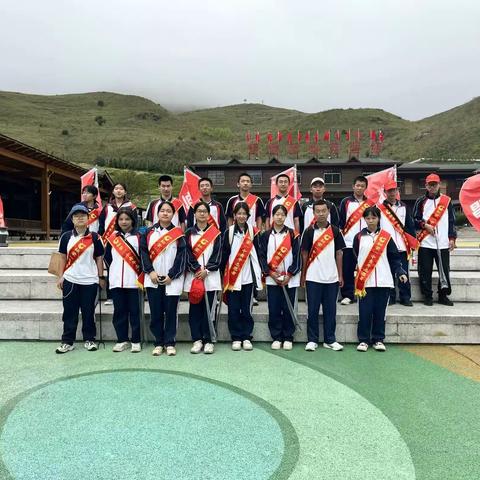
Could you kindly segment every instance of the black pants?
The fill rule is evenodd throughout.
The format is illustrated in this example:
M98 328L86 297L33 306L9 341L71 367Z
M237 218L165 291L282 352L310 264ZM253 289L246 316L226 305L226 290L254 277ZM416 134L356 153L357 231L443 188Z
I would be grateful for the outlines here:
M267 295L269 315L268 325L272 339L278 341L293 341L293 338L295 330L295 324L288 308L284 292L283 291L283 287L276 285L267 285ZM296 288L289 288L285 287L292 306L295 304Z
M394 285L398 285L399 298L400 302L411 301L411 286L409 272L409 264L408 259L407 252L400 252L401 261L402 269L406 272L409 280L405 283L400 282L396 276L394 271L392 269L392 276L394 281ZM394 286L390 293L390 299L394 301L396 300L396 287Z
M195 343L195 341L201 340L205 343L211 343L212 340L209 326L208 315L212 308L216 292L214 291L207 292L208 300L208 313L204 297L201 302L197 304L190 303L189 310L189 322L192 339Z
M359 320L357 332L359 342L372 343L379 342L383 342L385 337L385 316L390 293L390 288L386 287L370 287L365 289L367 293L365 297L360 298L359 303Z
M228 313L228 326L232 341L236 341L251 340L254 324L253 318L251 313L253 292L253 283L242 285L242 289L239 291L227 291Z
M418 251L418 270L421 292L424 295L425 299L432 299L433 295L432 284L432 276L433 264L434 260L438 271L439 269L439 260L437 250L435 249L420 247ZM440 279L438 282L438 291L439 297L446 296L451 294L450 271L450 256L449 249L440 249L443 268L448 284L448 288L442 289L440 287Z
M62 338L62 342L71 345L75 342L80 310L82 314L82 332L84 341L94 341L96 333L95 317L94 315L98 290L98 284L81 285L64 280L63 287L63 308L64 310L62 318L64 325Z
M308 342L312 342L319 343L319 316L320 306L322 307L322 311L324 326L324 342L328 344L334 343L336 339L335 333L336 329L336 305L338 293L338 282L328 284L310 281L306 281L306 290L308 306L307 331Z
M341 289L341 294L342 298L350 298L350 300L355 301L354 290L354 274L357 261L352 248L344 248L343 251L343 267L342 265L344 285Z
M139 290L135 288L114 288L110 290L114 306L113 319L113 325L115 329L118 341L120 343L129 341L129 320L131 328L131 343L141 343L140 324L140 308L139 303L140 301Z
M165 285L160 285L156 288L147 288L147 292L150 310L150 318L151 316L150 329L155 339L154 346L175 346L176 341L177 323L177 311L179 296L167 296L165 293Z

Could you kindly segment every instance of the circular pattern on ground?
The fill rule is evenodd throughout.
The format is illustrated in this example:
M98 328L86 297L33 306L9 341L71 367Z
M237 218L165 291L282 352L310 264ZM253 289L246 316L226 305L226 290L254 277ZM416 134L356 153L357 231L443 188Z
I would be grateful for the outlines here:
M66 378L45 384L15 398L8 404L1 437L2 461L14 479L53 478L139 478L148 479L168 477L173 478L288 478L298 456L298 441L292 426L280 411L262 399L240 389L214 380L182 372L151 370L124 370L112 372L98 372Z

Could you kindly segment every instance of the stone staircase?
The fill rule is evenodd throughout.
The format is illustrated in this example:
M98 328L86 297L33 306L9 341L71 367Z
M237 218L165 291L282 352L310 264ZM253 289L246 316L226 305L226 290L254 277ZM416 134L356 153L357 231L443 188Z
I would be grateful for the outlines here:
M61 318L62 312L61 293L56 289L54 277L46 272L52 248L36 247L14 248L0 248L0 339L59 340L62 330ZM456 303L453 308L436 304L432 307L427 307L417 302L413 308L397 305L387 308L387 341L398 343L480 343L480 249L457 249L452 256L451 261L452 300ZM337 339L342 342L356 342L357 305L344 306L338 305L337 314ZM270 341L266 301L260 301L260 305L254 308L255 327L254 336L256 341ZM180 302L178 340L190 340L188 324L188 302L184 299ZM102 305L102 323L105 340L115 339L112 323L112 307ZM299 291L298 317L302 328L296 335L296 340L304 342L306 334L306 306L303 300L303 291ZM226 320L227 306L223 305L219 325L219 339L229 341ZM416 269L414 260L411 274L413 302L421 300ZM148 324L148 303L145 303L146 319ZM99 307L97 307L97 322L99 317Z

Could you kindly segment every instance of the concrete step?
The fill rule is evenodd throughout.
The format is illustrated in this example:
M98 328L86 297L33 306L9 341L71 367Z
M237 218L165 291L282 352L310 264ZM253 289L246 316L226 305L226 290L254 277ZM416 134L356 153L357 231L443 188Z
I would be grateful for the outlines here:
M468 344L480 342L480 318L477 305L470 303L458 303L453 308L435 304L433 307L426 307L422 304L417 304L413 307L405 307L397 305L388 308L387 312L386 341L392 343L464 343ZM36 301L0 300L0 339L58 340L62 332L62 301ZM358 319L358 305L338 306L337 312L337 339L341 342L357 342L356 331ZM262 302L253 309L255 323L254 341L271 341L268 329L268 314L266 302ZM188 302L180 301L179 316L178 341L190 341L190 332L188 324ZM102 305L102 326L105 340L114 340L115 336L112 324L113 307ZM296 332L295 341L306 341L306 304L299 304L298 318L303 331ZM218 329L220 341L230 341L227 325L227 307L223 305ZM148 303L145 304L147 326L149 321ZM99 316L99 309L97 305L97 323ZM81 331L79 327L78 338L81 338Z
M0 269L47 269L49 262L51 253L58 249L50 247L8 247L6 248L0 248ZM460 248L453 251L451 259L451 267L452 271L480 271L480 249L476 248ZM416 271L416 256L414 256L415 261L411 262L411 268Z
M44 270L0 270L0 300L18 299L31 300L61 299L61 292L55 287L56 278ZM454 301L467 302L478 302L480 298L480 272L476 271L467 271L463 272L451 272L452 291L451 298ZM420 292L419 286L418 275L416 271L411 271L412 291L412 300L418 301L423 298ZM436 291L438 279L438 274L434 271L433 290ZM304 301L304 293L303 289L299 289L299 300ZM265 293L261 291L260 296L261 300L265 298Z

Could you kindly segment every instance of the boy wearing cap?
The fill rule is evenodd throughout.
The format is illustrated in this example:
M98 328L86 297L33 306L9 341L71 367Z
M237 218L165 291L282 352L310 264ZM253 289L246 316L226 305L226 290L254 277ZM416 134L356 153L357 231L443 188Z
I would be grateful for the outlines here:
M405 306L413 306L411 299L411 285L409 280L408 261L411 254L416 250L418 243L415 237L415 231L413 219L405 203L397 199L398 193L397 182L393 180L384 185L386 199L378 207L381 212L380 227L384 230L388 232L395 243L400 254L401 265L403 270L407 273L408 282L399 282L393 271L394 288L390 292L389 304L392 305L396 303L396 291L395 282L398 286L400 303Z
M424 305L433 306L432 276L433 262L434 260L439 270L439 255L440 253L444 273L449 286L442 288L439 279L438 288L439 303L448 306L453 306L453 302L447 297L451 292L451 286L449 273L450 253L454 249L457 235L455 225L455 215L450 197L440 193L440 177L433 173L426 177L426 194L415 201L414 214L415 225L418 231L417 238L420 244L418 255L418 271L421 291L424 297Z
M316 177L311 180L310 191L312 195L311 199L302 205L302 215L301 219L303 224L302 229L303 233L309 226L314 225L316 220L313 209L314 203L319 200L324 200L325 188L325 183L322 177ZM338 210L334 203L327 200L325 201L329 209L328 222L337 227L339 223L339 217Z
M77 327L79 310L82 312L82 331L85 348L89 351L94 351L98 348L95 342L96 331L94 314L99 283L101 288L105 288L105 279L103 275L103 259L104 249L103 244L98 234L94 232L90 232L88 227L89 211L85 205L78 204L73 206L68 218L73 224L73 229L65 232L61 237L59 243L59 253L61 253L63 274L57 282L57 287L63 291L63 306L64 310L62 318L64 326L61 345L56 349L56 354L63 354L73 350Z

